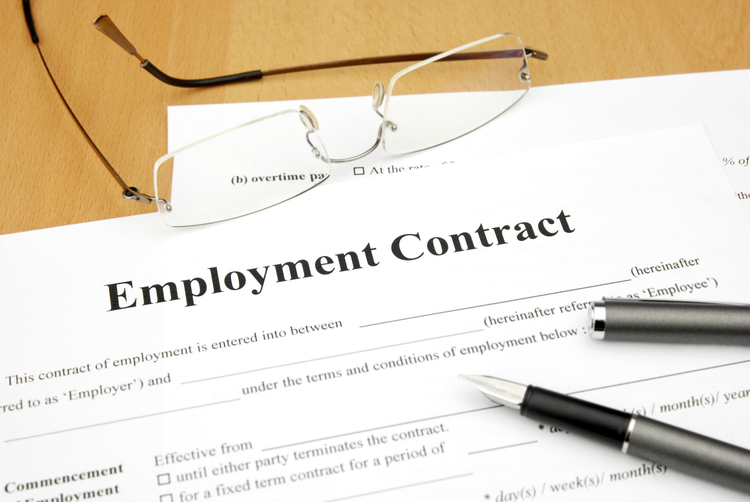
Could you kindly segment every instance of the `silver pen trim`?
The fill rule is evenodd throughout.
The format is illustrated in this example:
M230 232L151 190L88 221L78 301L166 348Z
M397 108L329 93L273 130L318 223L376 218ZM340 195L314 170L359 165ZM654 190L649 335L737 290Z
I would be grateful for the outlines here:
M602 340L605 338L606 318L606 306L604 301L595 301L590 304L589 311L591 334L591 338L598 340Z
M628 426L622 446L621 452L627 454L631 439L633 433L636 425L636 419L634 415L630 421Z

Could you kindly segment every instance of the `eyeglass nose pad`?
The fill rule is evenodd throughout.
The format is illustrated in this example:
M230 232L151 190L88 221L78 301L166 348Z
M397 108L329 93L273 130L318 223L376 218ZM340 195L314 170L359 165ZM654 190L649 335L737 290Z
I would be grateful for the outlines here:
M530 82L531 78L529 73L529 69L528 65L524 63L524 64L520 70L518 76L521 81L526 83Z
M317 119L311 110L304 105L300 105L300 119L307 129L310 132L319 130L319 125Z
M374 83L372 98L372 107L377 113L379 108L382 104L384 99L385 94L385 90L383 84L379 80Z

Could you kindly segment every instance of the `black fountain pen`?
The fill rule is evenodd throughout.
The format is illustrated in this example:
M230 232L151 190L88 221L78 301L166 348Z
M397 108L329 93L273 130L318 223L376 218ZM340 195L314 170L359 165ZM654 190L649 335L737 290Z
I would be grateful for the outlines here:
M523 416L573 432L581 432L620 448L624 452L745 493L750 493L750 451L641 416L634 415L533 386L528 386L493 377L459 375L471 383L492 401L513 409L518 409Z

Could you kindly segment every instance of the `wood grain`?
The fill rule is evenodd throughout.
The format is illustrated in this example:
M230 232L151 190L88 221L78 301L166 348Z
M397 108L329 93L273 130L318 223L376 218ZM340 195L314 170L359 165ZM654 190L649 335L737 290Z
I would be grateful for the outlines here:
M617 0L518 1L486 0L411 1L407 0L323 0L316 2L296 0L150 0L31 0L43 54L64 95L98 146L127 182L153 194L152 163L166 151L166 106L185 104L261 101L348 95L360 85L369 94L373 80L369 69L341 69L274 77L255 82L205 90L176 89L163 85L140 68L137 61L99 33L91 24L100 13L107 13L144 56L172 76L193 78L359 57L442 50L498 32L512 31L520 35L525 44L549 52L550 61L532 64L533 86L658 75L750 68L750 0ZM2 187L0 233L9 233L150 212L156 208L124 200L117 186L84 141L53 90L25 25L21 0L7 0L0 3L4 29L0 31L4 55L0 95L3 119L0 123L0 183Z

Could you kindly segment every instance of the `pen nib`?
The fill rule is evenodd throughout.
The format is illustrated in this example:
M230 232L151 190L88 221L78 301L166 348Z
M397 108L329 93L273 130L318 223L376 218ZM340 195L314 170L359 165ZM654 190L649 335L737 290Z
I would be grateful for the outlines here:
M470 375L459 375L459 377L467 381L473 385L487 397L494 402L515 409L519 409L523 401L527 387L528 386L490 376Z

